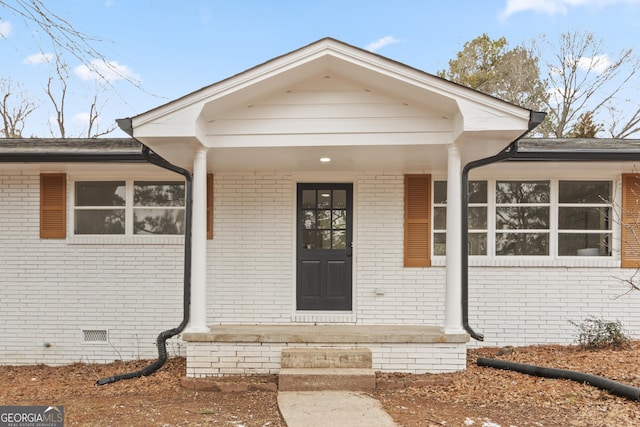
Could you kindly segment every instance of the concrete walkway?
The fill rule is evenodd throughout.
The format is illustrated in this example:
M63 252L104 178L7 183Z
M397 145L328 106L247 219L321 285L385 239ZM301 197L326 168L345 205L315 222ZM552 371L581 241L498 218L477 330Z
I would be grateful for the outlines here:
M396 425L393 420L382 408L378 401L362 393L345 391L320 391L302 392L287 391L278 393L278 405L281 413L288 427L395 427Z

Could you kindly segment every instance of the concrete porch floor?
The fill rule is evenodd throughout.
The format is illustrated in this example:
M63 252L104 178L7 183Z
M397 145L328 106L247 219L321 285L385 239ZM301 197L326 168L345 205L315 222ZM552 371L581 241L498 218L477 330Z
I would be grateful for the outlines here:
M346 344L385 343L465 343L469 341L469 335L465 333L457 334L445 334L440 327L432 326L392 325L322 325L300 324L276 325L253 325L236 324L232 325L218 325L210 326L210 331L197 333L189 332L183 333L182 337L184 341L197 343L214 342L257 343L295 343L304 344L323 343Z

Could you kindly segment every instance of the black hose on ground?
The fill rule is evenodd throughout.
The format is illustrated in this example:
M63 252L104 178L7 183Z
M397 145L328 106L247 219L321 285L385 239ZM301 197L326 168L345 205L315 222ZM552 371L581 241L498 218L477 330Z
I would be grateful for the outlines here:
M615 395L636 401L640 400L640 389L602 377L576 371L544 367L517 363L497 359L481 358L477 358L477 366L487 367L518 372L540 377L558 379L566 379L591 385Z

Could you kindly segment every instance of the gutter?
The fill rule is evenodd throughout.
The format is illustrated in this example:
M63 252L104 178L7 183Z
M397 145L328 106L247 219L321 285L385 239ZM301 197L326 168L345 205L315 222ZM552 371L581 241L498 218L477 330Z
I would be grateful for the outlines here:
M0 154L0 162L7 163L29 163L33 162L46 163L62 163L93 162L107 162L130 163L144 163L146 160L141 153L118 153L106 152L84 153L62 153L40 152L34 152L30 153L8 153Z
M151 149L139 141L142 147L142 156L148 162L173 172L183 175L186 181L185 196L185 232L183 296L183 319L177 327L161 332L158 336L156 341L158 352L158 358L149 365L137 371L116 375L98 380L95 384L100 385L109 384L120 380L136 378L151 375L162 367L167 360L166 341L182 332L188 324L190 316L191 282L191 249L192 227L192 207L193 203L192 196L192 174L187 170L174 165L150 150ZM128 134L133 137L131 118L117 120L118 126Z
M461 260L461 290L462 318L463 327L473 339L480 341L484 341L484 335L475 332L469 324L469 320L468 311L469 307L468 292L469 288L468 283L469 270L468 238L468 228L469 172L475 168L503 161L508 160L517 154L518 148L518 141L522 138L537 126L544 120L546 113L530 111L530 116L527 130L520 135L499 153L493 156L473 161L464 166L462 173L462 208L461 217L462 227L461 231L462 235Z

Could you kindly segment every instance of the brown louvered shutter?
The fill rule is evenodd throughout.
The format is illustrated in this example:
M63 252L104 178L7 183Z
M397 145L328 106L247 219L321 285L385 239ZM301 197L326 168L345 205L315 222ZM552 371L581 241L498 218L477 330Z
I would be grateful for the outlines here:
M207 174L207 198L206 202L207 234L207 239L213 239L213 174Z
M66 174L60 173L54 174L40 174L40 238L64 239L66 236Z
M621 268L636 268L640 267L640 175L634 174L623 174L622 179L622 213L621 217L622 223L621 264Z
M405 175L405 230L404 253L404 267L430 267L430 231L431 223L430 219L431 205L430 199L431 183L431 175Z

